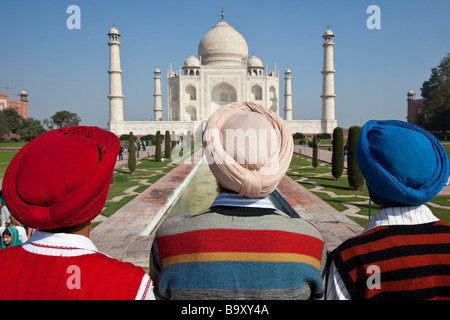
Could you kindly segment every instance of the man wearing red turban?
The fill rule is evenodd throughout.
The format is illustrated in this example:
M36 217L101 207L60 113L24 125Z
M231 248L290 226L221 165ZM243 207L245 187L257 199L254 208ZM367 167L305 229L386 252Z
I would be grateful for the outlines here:
M152 282L148 275L142 269L129 263L118 261L99 252L89 238L91 221L101 212L105 203L116 159L120 146L119 141L114 134L95 127L76 126L49 131L26 144L13 159L6 170L3 182L3 196L10 212L21 223L36 230L27 242L23 245L0 250L0 299L153 299Z

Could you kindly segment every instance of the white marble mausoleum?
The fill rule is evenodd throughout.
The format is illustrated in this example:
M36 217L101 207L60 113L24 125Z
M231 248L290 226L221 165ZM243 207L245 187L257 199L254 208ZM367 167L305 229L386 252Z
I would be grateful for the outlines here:
M150 121L129 121L123 119L123 98L121 77L119 32L114 26L109 33L110 65L108 72L110 76L110 92L108 96L110 103L110 118L107 129L120 136L132 132L137 136L155 134L158 129L163 133L167 130L178 135L188 132L201 132L210 115L221 106L236 101L251 101L265 106L284 118L292 133L300 132L306 134L331 133L337 125L335 118L334 69L333 59L334 35L330 29L326 30L323 39L324 54L322 100L322 118L318 120L292 120L292 91L291 86L292 72L288 69L284 72L285 88L283 109L280 105L279 79L280 73L276 66L271 70L255 55L248 57L248 45L242 35L226 22L223 13L221 21L205 34L198 45L198 59L193 53L185 60L183 66L172 68L172 62L167 72L167 122L163 118L163 113L161 85L161 72L157 67L154 72L153 117L149 114Z

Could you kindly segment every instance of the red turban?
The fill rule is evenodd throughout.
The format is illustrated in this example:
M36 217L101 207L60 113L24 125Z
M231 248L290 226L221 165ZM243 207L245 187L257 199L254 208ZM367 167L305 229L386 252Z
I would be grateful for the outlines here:
M116 159L120 146L119 140L114 134L95 127L75 126L50 131L45 133L26 144L16 155L8 166L3 181L3 194L6 205L15 218L28 227L45 230L82 224L95 218L104 207Z

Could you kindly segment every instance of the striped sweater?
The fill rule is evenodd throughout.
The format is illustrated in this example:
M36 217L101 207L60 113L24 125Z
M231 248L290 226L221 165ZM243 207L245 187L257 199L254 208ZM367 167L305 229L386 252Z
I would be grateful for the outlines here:
M348 240L332 252L333 261L352 299L450 299L450 223L441 221L412 225L378 226L354 238Z
M227 206L223 204L205 212L193 215L189 214L173 217L166 220L158 230L152 247L151 262L151 277L154 282L156 298L177 299L307 299L312 296L321 297L323 293L321 274L324 268L327 251L322 238L317 229L309 223L299 218L292 218L278 210L268 208Z

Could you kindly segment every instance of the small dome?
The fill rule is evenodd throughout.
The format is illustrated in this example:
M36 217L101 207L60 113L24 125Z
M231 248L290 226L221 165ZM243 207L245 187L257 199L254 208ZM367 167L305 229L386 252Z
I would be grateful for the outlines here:
M191 54L191 56L190 56L186 59L184 63L184 67L200 67L200 61L195 56Z
M290 69L288 67L285 72L287 74L291 74L292 73Z
M201 58L204 65L213 64L245 66L248 55L248 47L246 42L242 35L226 22L222 20L208 32L204 35L199 44L198 49L198 54Z
M248 59L247 65L248 67L252 67L263 68L263 64L261 60L257 57L254 55Z
M334 37L334 35L332 31L328 28L325 32L323 36L324 37Z
M160 73L161 72L159 68L156 68L154 71L154 73Z
M22 96L27 95L29 94L24 90L23 89L20 93L20 95L24 95Z
M408 95L414 95L414 93L411 89L408 93Z
M110 30L108 34L109 35L120 35L118 29L113 26Z

